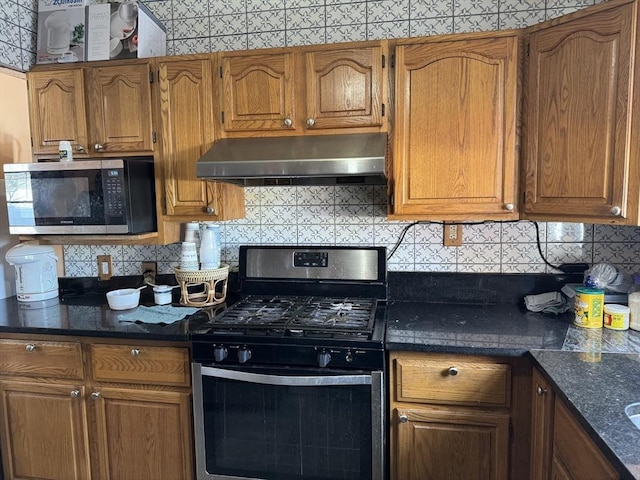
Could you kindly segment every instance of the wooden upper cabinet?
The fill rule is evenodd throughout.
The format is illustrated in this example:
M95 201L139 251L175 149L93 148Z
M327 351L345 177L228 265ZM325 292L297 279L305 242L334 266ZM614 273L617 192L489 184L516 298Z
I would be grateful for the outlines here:
M132 151L149 152L153 151L152 134L150 73L149 64L124 65L109 67L99 67L90 69L90 100L93 150L97 152L128 152Z
M517 155L516 125L518 110L518 54L519 38L515 32L494 32L488 34L440 37L436 40L397 46L396 51L396 95L393 168L393 210L389 216L393 219L428 219L451 220L480 219L516 219Z
M264 54L227 53L222 56L221 64L223 120L223 127L226 132L243 131L278 131L296 128L295 105L295 98L293 82L294 65L292 52Z
M373 47L338 50L326 50L312 51L304 54L306 78L306 109L304 123L308 129L337 128L382 126L383 80L383 46L371 46Z
M523 134L524 140L523 154L526 166L524 213L526 218L602 223L634 224L638 222L638 192L640 177L637 154L637 133L633 134L631 110L638 100L632 100L634 84L638 82L633 57L636 47L637 3L616 1L604 3L528 29L528 66L526 74L526 97Z
M198 57L186 59L164 59L159 62L160 102L161 159L164 175L165 207L168 216L189 216L191 220L219 220L244 217L244 193L241 187L200 180L196 176L196 162L211 146L215 138L213 63L211 57Z
M58 141L67 140L72 142L75 152L81 153L87 148L88 136L85 103L84 78L82 69L61 71L35 71L27 74L30 109L30 118L33 153L58 155Z

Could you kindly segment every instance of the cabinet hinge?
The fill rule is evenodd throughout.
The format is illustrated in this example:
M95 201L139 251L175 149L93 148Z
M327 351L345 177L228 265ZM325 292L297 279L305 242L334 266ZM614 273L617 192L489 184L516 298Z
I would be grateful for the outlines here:
M224 111L222 111L221 114L221 122L224 126L225 120Z
M157 141L157 135L155 131L153 131L152 134L152 143L156 143Z
M395 54L392 54L391 57L390 66L391 68L395 68Z
M530 56L530 43L527 43L526 54L528 56Z
M381 112L382 117L386 116L385 115L385 105L383 102Z
M510 443L513 438L513 423L511 419L509 419L509 437Z
M149 82L151 85L154 81L154 76L153 72L150 71L149 74Z
M219 68L219 77L222 78L223 78L223 68L221 65Z
M389 195L389 204L392 208L394 205L394 195L392 191Z
M382 68L385 68L386 64L386 59L385 55L382 55Z

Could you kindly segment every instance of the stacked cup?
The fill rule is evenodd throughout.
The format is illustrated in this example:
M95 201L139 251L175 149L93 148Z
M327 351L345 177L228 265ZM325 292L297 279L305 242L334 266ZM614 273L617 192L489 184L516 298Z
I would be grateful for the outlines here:
M184 241L181 246L180 265L180 269L183 270L195 271L199 270L199 264L197 251L195 242Z

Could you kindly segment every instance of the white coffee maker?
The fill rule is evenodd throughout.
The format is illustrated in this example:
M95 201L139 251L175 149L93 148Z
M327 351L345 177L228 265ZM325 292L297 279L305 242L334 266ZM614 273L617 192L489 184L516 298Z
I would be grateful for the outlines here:
M23 302L32 302L45 300L58 297L57 257L52 246L41 245L19 244L6 251L5 260L16 268L16 292L17 300Z

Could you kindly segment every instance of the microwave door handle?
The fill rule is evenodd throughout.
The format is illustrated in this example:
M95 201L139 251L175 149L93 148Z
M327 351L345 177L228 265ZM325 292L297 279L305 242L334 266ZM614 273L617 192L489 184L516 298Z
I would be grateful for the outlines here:
M370 385L372 381L371 375L341 375L319 376L291 376L271 375L215 368L202 366L201 371L202 376L207 376L269 385L288 386L307 386L311 387L316 386L357 385Z

